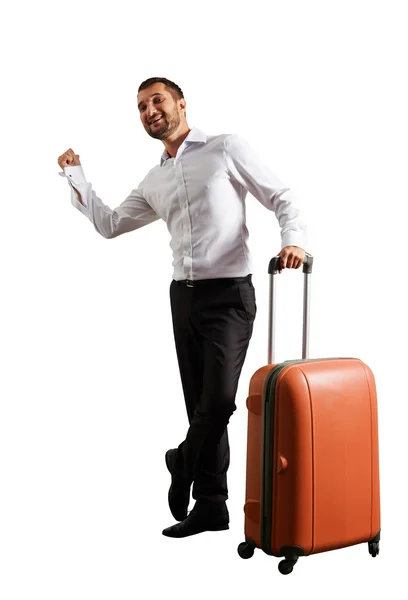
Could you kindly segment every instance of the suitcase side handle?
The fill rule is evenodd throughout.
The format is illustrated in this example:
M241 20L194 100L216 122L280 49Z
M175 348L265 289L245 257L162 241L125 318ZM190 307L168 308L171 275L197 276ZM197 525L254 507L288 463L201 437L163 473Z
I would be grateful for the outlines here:
M275 256L270 260L268 270L270 277L269 310L268 345L268 356L267 358L268 364L275 364L275 299L276 295L275 284L275 275L278 273L280 264L280 256ZM310 318L310 280L313 264L313 256L307 252L303 263L304 283L303 306L303 330L302 353L302 359L307 359L309 355L309 340Z
M286 457L279 453L278 456L278 460L277 473L281 473L286 470L286 469L288 466L288 461Z

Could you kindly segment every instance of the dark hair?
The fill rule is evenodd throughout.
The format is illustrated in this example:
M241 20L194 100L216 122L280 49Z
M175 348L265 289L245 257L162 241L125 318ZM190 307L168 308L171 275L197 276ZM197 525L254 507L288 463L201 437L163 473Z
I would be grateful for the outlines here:
M139 92L147 88L156 83L163 83L169 90L173 97L176 101L184 97L183 93L180 87L175 83L165 78L157 77L153 77L155 78L150 78L141 83L139 87L138 92Z

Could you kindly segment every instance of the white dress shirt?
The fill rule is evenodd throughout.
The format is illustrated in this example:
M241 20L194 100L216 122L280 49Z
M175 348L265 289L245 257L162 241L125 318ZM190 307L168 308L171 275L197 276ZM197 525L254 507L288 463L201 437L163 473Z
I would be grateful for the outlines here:
M65 167L59 174L67 178L71 188L71 203L92 222L97 232L106 238L113 238L149 224L161 218L165 221L171 236L170 246L173 253L173 278L194 280L224 277L241 277L253 272L251 255L247 242L249 234L246 224L246 210L245 199L248 192L275 214L280 226L282 248L291 245L305 249L307 238L306 227L301 219L299 209L295 206L291 192L260 159L245 139L238 134L223 134L209 137L197 128L192 128L178 150L175 158L170 158L166 150L162 154L160 164L152 168L141 182L117 208L112 209L103 203L85 177L82 166ZM78 201L77 191L83 202Z

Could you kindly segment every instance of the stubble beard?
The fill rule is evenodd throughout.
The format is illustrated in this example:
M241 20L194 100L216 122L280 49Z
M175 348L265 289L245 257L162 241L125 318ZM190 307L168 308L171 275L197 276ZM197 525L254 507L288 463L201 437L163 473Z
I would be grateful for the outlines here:
M155 139L164 140L170 136L176 131L179 126L181 121L180 117L176 111L170 116L169 121L167 116L163 114L163 122L159 128L152 130L150 125L148 125L147 131L150 136Z

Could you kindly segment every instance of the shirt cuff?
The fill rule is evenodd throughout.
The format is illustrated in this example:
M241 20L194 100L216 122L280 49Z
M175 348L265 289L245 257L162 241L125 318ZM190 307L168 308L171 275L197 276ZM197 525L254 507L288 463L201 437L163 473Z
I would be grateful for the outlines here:
M287 246L296 246L302 248L306 253L307 240L307 236L304 232L294 231L287 231L282 235L281 244L281 249Z
M90 185L86 179L83 169L81 165L72 166L64 167L63 171L58 173L61 176L67 178L71 188L71 203L82 212L88 216L87 205L88 205L85 193L81 193L81 188L85 184L87 189ZM79 199L77 195L79 192L82 202Z
M65 177L74 183L87 183L83 169L81 164L76 166L64 167L63 172L59 172L59 176Z

